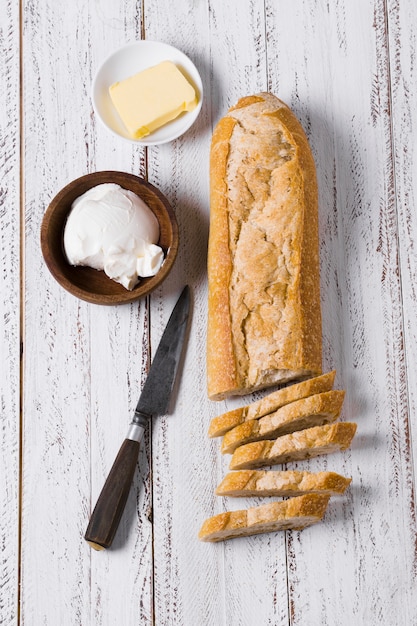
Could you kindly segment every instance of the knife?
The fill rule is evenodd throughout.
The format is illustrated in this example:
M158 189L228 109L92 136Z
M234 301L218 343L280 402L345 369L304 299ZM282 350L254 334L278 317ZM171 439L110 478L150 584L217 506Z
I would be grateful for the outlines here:
M111 546L113 540L126 504L138 458L140 443L147 424L151 417L166 414L174 385L183 347L190 310L190 288L185 286L172 312L161 339L144 385L126 437L122 444L92 513L84 538L95 550L102 550Z

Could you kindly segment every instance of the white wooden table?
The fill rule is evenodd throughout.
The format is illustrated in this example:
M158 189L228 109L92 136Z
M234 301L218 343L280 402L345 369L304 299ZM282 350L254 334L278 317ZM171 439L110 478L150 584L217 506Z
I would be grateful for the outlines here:
M0 623L33 625L284 626L415 626L417 622L416 462L417 456L417 248L417 5L415 0L242 0L146 0L136 3L125 0L2 0L0 7L0 286L1 406L0 447ZM352 485L343 497L332 499L323 523L301 532L275 533L213 545L200 543L196 537L204 517L252 503L214 497L214 490L229 463L206 433L210 418L244 402L208 402L205 385L206 259L209 211L208 188L208 153L213 125L240 96L271 90L291 106L307 132L316 160L320 194L321 286L323 318L324 371L337 368L337 386L347 390L342 419L358 422L358 432L350 451L297 464L302 468L334 470L352 477ZM166 283L147 300L119 307L98 307L75 299L55 282L43 262L39 240L40 222L50 199L67 183L87 172L114 169L145 176L165 193L176 211L181 239L178 259ZM168 42L188 54L202 73L205 92L204 108L192 130L174 143L144 150L111 136L95 119L90 100L91 77L104 58L119 46L143 38ZM125 514L112 550L96 553L82 540L89 514L125 433L145 376L149 349L151 357L175 300L185 282L192 287L194 305L190 338L173 414L154 421L145 442Z

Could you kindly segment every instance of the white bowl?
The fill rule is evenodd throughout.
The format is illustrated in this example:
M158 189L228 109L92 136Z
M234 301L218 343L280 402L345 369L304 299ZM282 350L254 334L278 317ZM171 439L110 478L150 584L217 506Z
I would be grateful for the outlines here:
M170 45L161 42L142 40L124 46L110 55L99 68L93 80L91 97L94 110L100 121L114 134L132 142L145 146L156 145L170 142L185 133L191 126L198 116L201 109L203 96L203 88L200 75L194 64L184 53ZM166 60L170 60L176 64L196 90L198 101L197 107L192 112L184 112L180 116L144 138L136 140L130 137L113 105L109 93L109 87L115 82L123 80L141 71Z

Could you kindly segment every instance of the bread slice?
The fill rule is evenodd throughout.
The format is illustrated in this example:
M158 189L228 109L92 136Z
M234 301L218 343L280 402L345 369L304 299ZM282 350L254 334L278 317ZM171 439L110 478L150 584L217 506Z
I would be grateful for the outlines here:
M213 132L210 155L210 231L208 247L207 389L210 399L219 400L232 395L244 395L256 390L291 381L300 381L320 374L322 365L322 338L320 292L318 220L318 192L314 159L302 126L287 105L270 93L260 93L240 99L219 122Z
M351 482L351 478L347 478L334 472L325 471L315 473L303 471L244 470L228 473L216 489L216 495L238 497L261 496L273 496L282 497L295 496L307 493L318 493L330 495L338 495L343 494Z
M336 371L333 371L314 378L311 378L300 383L294 384L271 393L257 401L251 404L228 412L216 417L211 420L208 433L209 437L215 437L224 435L227 431L238 425L247 421L257 419L266 415L288 404L309 396L329 391L333 388Z
M238 537L290 529L301 530L321 520L325 513L329 501L330 495L308 494L282 501L277 501L243 510L222 513L208 519L203 524L199 533L199 539L206 542L216 542Z
M338 423L315 427L282 436L274 440L259 441L240 446L233 453L229 469L255 469L260 467L302 460L334 452L348 448L356 431L357 424L347 422L340 422Z
M344 391L333 390L298 400L282 407L275 412L258 419L249 421L239 425L226 433L223 439L222 448L222 453L232 453L238 446L255 441L275 438L282 435L333 422L339 417L345 395Z

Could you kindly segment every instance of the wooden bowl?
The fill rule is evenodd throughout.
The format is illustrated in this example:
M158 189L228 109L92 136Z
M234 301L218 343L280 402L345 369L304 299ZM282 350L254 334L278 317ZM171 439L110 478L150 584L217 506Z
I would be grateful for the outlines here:
M56 195L46 210L42 223L40 236L42 253L46 264L51 273L60 285L74 296L91 303L105 305L112 305L132 302L150 293L163 282L171 270L178 251L178 227L175 215L168 201L158 189L143 179L131 174L113 171L103 171L85 175L71 182ZM158 219L160 230L159 246L164 250L165 258L163 265L155 276L141 279L138 285L131 292L107 276L104 272L87 267L75 267L69 264L65 254L63 240L64 229L73 201L91 188L102 183L115 183L139 196L150 208Z

